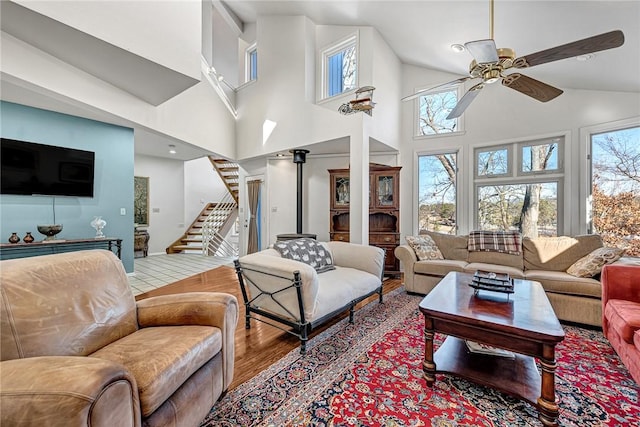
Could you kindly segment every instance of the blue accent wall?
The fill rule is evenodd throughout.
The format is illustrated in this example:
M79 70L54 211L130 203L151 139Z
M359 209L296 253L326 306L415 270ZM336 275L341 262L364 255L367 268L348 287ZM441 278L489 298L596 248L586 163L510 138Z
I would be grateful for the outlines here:
M134 133L132 129L7 102L0 102L0 133L2 137L38 143L85 150L95 152L94 198L55 196L55 221L63 226L63 231L55 237L62 239L80 239L95 237L95 230L89 225L95 216L101 216L108 223L103 231L106 237L122 238L122 261L127 272L134 272L133 251L133 188L134 166ZM13 231L22 239L29 230L38 242L44 238L37 230L37 224L53 224L53 210L54 198L50 196L34 196L0 195L0 240L5 244ZM121 208L125 209L126 214L121 216Z

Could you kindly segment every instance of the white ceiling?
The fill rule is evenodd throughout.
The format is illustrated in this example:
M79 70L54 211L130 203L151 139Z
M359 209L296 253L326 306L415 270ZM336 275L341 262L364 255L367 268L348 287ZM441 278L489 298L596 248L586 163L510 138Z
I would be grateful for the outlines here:
M550 63L527 69L523 73L561 89L580 89L640 92L640 1L596 1L556 0L552 1L496 0L494 10L494 39L498 47L508 47L515 50L518 57L617 29L624 31L626 41L622 47L597 53L590 61L580 62L573 58ZM316 24L373 26L378 30L403 63L449 72L466 77L471 57L467 52L455 53L450 49L451 44L490 38L490 0L423 0L419 1L389 0L340 0L259 1L227 0L226 4L245 22L254 22L259 15L306 15Z
M527 75L562 89L583 89L640 92L640 1L581 1L569 0L551 1L497 0L495 4L495 19L494 38L499 47L511 47L520 56L616 29L623 30L626 44L619 48L597 53L592 60L584 62L568 59L538 66L524 71ZM466 75L471 57L467 52L456 54L450 49L450 45L489 37L489 0L423 0L419 1L387 0L358 0L327 1L323 0L261 1L228 0L224 3L245 22L252 22L261 14L306 15L317 24L338 25L362 25L375 27L404 63L448 72L461 76ZM3 75L0 91L4 100L135 128L135 153L186 160L211 154L197 147L159 135L101 111L88 110L86 105L76 105L68 99L59 99L18 82L10 81ZM316 152L348 152L348 143L343 139L307 147ZM383 151L389 148L381 144L373 144L371 151ZM168 153L168 144L175 144L178 152L175 156Z

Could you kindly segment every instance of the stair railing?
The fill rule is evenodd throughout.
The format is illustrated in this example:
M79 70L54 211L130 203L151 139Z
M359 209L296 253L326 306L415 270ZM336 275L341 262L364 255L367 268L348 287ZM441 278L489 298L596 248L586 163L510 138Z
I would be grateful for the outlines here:
M218 202L202 224L202 247L203 255L207 256L211 255L227 257L237 257L239 252L222 234L224 227L228 232L230 216L234 215L237 216L237 204L230 193L226 193L222 200Z

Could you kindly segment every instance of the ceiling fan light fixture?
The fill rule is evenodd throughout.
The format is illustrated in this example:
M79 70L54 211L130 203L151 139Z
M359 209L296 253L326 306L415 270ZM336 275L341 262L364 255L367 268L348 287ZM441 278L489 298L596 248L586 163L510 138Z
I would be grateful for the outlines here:
M456 43L455 44L451 44L450 49L457 53L459 53L465 51L465 49L464 45Z
M497 82L501 76L500 71L500 69L496 68L492 68L492 69L487 70L483 73L482 77L484 82L485 83L489 84Z

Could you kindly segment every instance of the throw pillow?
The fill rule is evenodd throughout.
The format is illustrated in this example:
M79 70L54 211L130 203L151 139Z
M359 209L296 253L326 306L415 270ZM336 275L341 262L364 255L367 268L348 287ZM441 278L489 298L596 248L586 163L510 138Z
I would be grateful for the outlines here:
M522 235L517 231L487 231L482 230L478 231L470 231L468 239L468 248L469 252L478 251L490 251L510 254L513 255L521 255L522 251Z
M421 235L419 236L407 236L405 237L408 244L414 251L419 260L440 260L444 259L442 254L435 242L429 235Z
M298 239L276 242L272 247L279 252L282 257L302 262L311 266L319 273L335 269L331 254L322 244L313 239L307 238Z
M566 270L567 273L576 277L593 277L600 273L603 266L612 263L621 258L625 251L624 249L609 247L603 247L595 250L577 261Z

